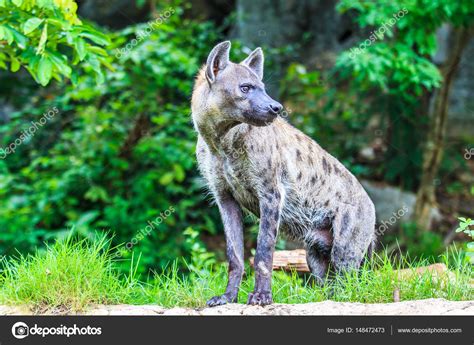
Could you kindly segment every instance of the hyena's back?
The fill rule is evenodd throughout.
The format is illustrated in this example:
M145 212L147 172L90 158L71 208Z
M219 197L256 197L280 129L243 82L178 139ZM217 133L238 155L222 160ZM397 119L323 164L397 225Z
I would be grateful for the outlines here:
M289 236L304 243L308 252L308 262L313 272L318 271L325 272L330 261L336 270L354 267L358 267L374 237L375 213L373 203L355 177L337 160L320 147L317 143L282 119L277 119L272 124L262 127L241 124L231 129L221 141L226 158L218 158L212 155L203 140L198 140L197 154L200 168L212 191L223 189L229 190L240 205L259 217L259 200L278 191L283 195L279 228Z

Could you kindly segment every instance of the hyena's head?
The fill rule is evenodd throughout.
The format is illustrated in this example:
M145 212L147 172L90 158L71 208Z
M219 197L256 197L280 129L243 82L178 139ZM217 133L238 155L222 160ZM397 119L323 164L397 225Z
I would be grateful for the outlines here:
M229 60L229 55L231 44L228 40L215 46L209 54L204 71L207 83L202 83L201 87L207 88L207 92L201 93L201 97L205 97L205 108L213 112L217 112L219 117L224 120L234 121L259 126L269 125L277 116L282 109L282 105L273 99L266 93L264 85L262 81L263 75L264 56L261 48L255 49L245 60L240 63L234 63Z

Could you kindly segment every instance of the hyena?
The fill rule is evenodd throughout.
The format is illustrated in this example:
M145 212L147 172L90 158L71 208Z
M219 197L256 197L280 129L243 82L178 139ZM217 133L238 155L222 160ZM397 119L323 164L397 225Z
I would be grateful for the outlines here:
M273 253L279 230L283 231L287 236L304 244L307 254L307 263L317 281L323 284L330 266L333 273L358 268L366 253L371 249L375 236L375 216L374 205L360 183L339 161L324 150L313 140L285 121L279 114L282 110L282 105L267 95L262 81L264 58L262 50L258 47L241 63L229 62L230 41L226 41L215 46L208 56L206 65L198 72L192 97L192 116L197 135L197 158L200 170L219 208L226 237L226 251L229 263L227 288L223 295L214 297L207 302L208 306L213 306L237 302L238 291L244 271L243 210L249 211L260 218L260 222L255 259L255 288L248 298L248 304L264 305L272 303L271 282Z

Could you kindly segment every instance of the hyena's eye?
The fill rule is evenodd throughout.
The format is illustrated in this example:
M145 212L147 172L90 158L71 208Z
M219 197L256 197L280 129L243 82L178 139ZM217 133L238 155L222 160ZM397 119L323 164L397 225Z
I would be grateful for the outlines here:
M247 84L244 84L240 86L240 89L242 93L247 93L251 90L252 86Z

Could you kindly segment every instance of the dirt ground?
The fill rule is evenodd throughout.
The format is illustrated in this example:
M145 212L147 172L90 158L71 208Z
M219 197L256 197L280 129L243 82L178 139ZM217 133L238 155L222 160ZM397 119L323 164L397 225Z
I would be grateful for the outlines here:
M88 315L210 315L470 315L474 316L474 301L462 301L458 302L441 299L425 299L427 300L406 301L393 303L371 304L340 302L327 301L314 303L300 304L275 304L263 307L240 304L232 304L211 308L196 309L190 308L173 308L169 309L154 305L103 305L93 306L79 314ZM0 306L0 315L31 315L32 313L27 307ZM52 310L46 314L71 314Z

